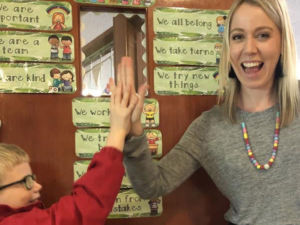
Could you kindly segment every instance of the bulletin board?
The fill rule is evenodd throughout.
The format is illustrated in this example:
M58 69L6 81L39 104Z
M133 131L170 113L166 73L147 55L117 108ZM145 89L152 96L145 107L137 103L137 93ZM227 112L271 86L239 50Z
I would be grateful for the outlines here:
M146 110L142 117L153 160L157 160L167 153L179 140L190 123L204 111L216 104L217 68L222 32L215 20L216 15L224 17L232 2L220 0L211 1L177 0L168 1L164 0L79 0L27 1L24 5L8 0L0 0L0 142L18 144L30 154L32 168L43 187L42 200L47 207L63 196L69 194L73 183L84 171L88 162L97 149L105 144L105 140L109 127L109 91L106 86L106 82L114 73L114 67L120 60L123 55L130 55L135 61L136 87L147 80L150 87L146 97L145 108L150 107L155 114L154 122L148 120ZM178 188L171 193L153 202L145 201L138 207L149 207L149 204L159 204L159 210L156 215L145 211L130 215L116 216L118 204L105 224L112 225L163 225L210 225L223 225L227 224L223 217L228 207L228 202L217 189L204 170L200 169ZM121 191L116 200L116 204L138 198L132 191L125 177ZM104 29L100 32L91 33L86 31L97 24L93 19ZM54 22L53 17L55 13L61 13L65 16L63 22ZM66 43L65 47L61 45L57 53L55 40ZM126 40L115 32L130 34ZM110 73L100 76L102 67ZM65 74L65 81L54 77ZM96 115L101 116L100 120L93 119ZM210 18L201 20L190 18ZM100 110L94 105L100 105ZM104 66L97 67L99 63Z

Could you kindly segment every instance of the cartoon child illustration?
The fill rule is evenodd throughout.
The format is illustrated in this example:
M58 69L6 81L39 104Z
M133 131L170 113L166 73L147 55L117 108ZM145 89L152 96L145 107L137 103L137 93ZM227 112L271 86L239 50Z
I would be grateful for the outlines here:
M144 107L143 112L146 116L145 125L147 127L155 127L155 121L154 116L157 111L157 109L155 103L149 103L151 104L146 104Z
M149 203L150 211L150 215L153 216L158 215L158 206L160 202L160 199L156 198L158 199L155 199L149 200L148 205Z
M74 74L69 70L63 70L65 71L61 72L60 77L61 75L61 81L63 85L62 87L62 91L67 92L72 92L73 88L72 90L72 83L74 80L73 81Z
M141 4L141 0L133 0L133 5L140 5Z
M155 155L157 152L158 148L158 144L156 142L161 139L158 137L158 133L156 131L152 130L148 132L147 131L146 135L148 143L149 149L151 153L151 155Z
M48 10L46 10L48 14L52 15L52 24L50 27L52 30L59 31L66 29L65 20L65 15L70 13L70 11L68 8L61 4L54 4L56 5L51 5L51 6L46 9Z
M60 91L61 82L62 84L60 77L61 79L60 70L56 68L54 68L50 70L50 75L53 79L52 84L53 85L49 87L49 88L51 92L56 92Z
M218 79L219 73L218 71L214 73L213 76L214 79Z
M221 43L216 43L214 48L216 53L216 64L219 64L220 62L221 55L222 45Z
M218 32L220 36L223 36L224 31L225 27L225 21L227 17L228 16L218 16L216 19L217 26L218 28Z
M62 46L63 50L63 58L61 59L66 60L71 60L71 55L72 51L70 45L71 47L72 42L72 38L69 36L62 36L61 41Z
M144 5L146 6L150 6L152 2L152 0L144 0Z
M52 18L52 22L51 29L56 31L60 31L66 28L65 23L65 17L63 13L57 12L53 14Z
M51 35L48 37L48 41L51 46L50 53L50 59L58 59L59 47L59 39L57 35Z

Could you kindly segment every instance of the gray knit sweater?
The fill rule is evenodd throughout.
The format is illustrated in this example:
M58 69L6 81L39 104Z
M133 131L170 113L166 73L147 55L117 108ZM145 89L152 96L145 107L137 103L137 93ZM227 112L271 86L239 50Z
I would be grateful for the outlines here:
M230 207L225 215L225 219L239 225L289 225L300 224L300 121L299 117L289 127L280 129L278 154L275 163L268 171L258 170L251 164L245 149L240 123L233 124L224 119L220 106L215 106L209 111L205 112L199 117L193 121L177 145L157 163L153 162L149 153L145 136L135 137L127 141L124 150L124 161L128 174L136 192L144 198L153 198L170 192L184 181L200 167L204 168L220 190L230 200ZM250 113L238 110L237 114L246 124L252 149L258 161L262 164L267 163L272 153L274 131L277 106L271 108L261 112Z

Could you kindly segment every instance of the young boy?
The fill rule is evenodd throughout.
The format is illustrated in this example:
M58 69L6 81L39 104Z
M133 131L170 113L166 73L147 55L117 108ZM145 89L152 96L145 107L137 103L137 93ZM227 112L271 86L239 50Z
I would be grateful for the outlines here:
M29 165L30 160L25 151L14 145L0 144L0 225L22 225L26 224L35 225L99 225L104 224L107 216L110 212L114 203L115 198L118 193L124 172L124 168L122 162L123 157L122 152L124 145L124 140L130 129L130 121L132 112L137 104L138 99L136 95L132 95L130 90L126 85L126 81L119 81L115 88L113 81L110 81L112 93L111 97L110 114L111 127L106 146L100 152L95 154L89 167L87 173L74 183L71 195L62 197L58 202L53 204L50 208L44 209L39 199L42 186L37 183ZM129 63L133 63L127 58L123 58L119 68L124 67ZM127 73L123 70L118 73Z

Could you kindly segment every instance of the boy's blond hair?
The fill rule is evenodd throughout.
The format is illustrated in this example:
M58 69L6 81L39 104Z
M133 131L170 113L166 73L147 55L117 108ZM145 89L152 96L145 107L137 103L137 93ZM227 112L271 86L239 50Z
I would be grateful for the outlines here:
M19 147L15 145L11 144L0 143L0 184L2 184L2 181L5 174L7 170L12 169L14 166L19 165L19 164L24 162L29 163L30 161L28 154L22 149Z

